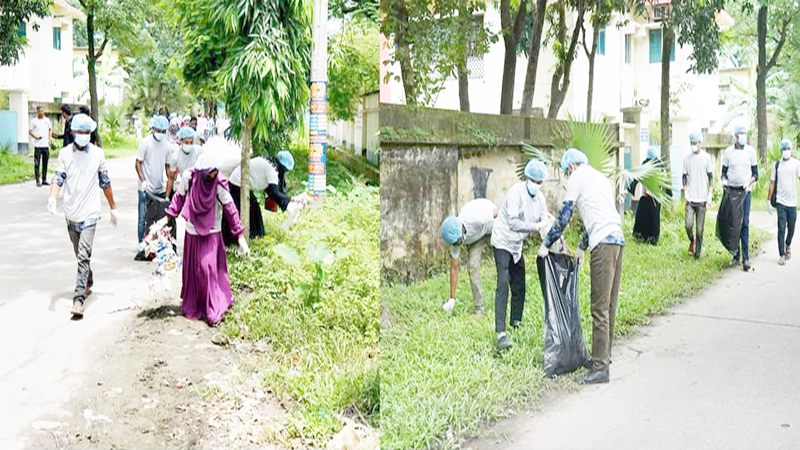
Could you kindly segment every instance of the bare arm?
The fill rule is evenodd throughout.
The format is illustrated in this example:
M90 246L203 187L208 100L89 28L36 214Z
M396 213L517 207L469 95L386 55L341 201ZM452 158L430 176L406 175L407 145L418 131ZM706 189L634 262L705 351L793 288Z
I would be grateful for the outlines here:
M459 273L459 269L460 263L459 258L451 258L450 279L450 298L455 298L455 292Z
M776 184L775 181L771 181L770 184L768 195L768 199L772 199L773 195L775 191Z
M171 194L173 186L174 179L174 175L170 168L169 164L166 164L165 168L167 176L168 182L167 180L166 194L167 198L169 198Z
M140 181L144 182L145 180L142 167L142 161L141 161L137 159L135 163L135 167Z
M111 185L109 185L103 188L103 192L108 202L110 209L115 210L116 206ZM54 187L58 187L55 184Z
M51 184L50 197L57 198L60 192L61 187L55 182Z

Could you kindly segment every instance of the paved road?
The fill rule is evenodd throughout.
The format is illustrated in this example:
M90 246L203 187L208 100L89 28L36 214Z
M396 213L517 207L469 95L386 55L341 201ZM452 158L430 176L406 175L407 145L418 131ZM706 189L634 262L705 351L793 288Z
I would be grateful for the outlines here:
M137 196L133 157L107 161L119 215L119 226L113 230L109 224L108 205L103 198L103 214L96 235L92 259L95 283L93 295L86 302L85 319L73 322L69 314L77 267L66 227L60 199L56 216L49 215L46 208L49 188L37 188L34 182L0 187L0 234L3 238L0 254L0 313L4 319L0 333L0 449L25 448L24 436L31 431L32 422L46 416L55 419L66 411L63 407L81 383L84 374L100 370L96 359L102 346L112 343L111 337L133 310L115 311L144 303L149 297L148 281L151 263L133 262L136 245Z
M465 449L484 450L500 448L512 450L567 449L796 449L800 447L800 304L800 253L784 267L777 266L777 243L772 238L765 247L765 253L755 259L756 272L746 273L733 269L700 296L674 309L672 314L654 321L653 326L615 347L610 384L584 387L576 393L552 395L539 409L500 423L481 439L464 445ZM751 220L762 228L775 231L775 218L764 213L754 213Z

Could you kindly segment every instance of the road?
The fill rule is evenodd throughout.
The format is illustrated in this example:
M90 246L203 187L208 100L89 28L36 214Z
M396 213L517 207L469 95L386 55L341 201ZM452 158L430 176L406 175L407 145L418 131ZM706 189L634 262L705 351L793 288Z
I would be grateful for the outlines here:
M14 449L26 447L25 435L30 433L35 421L45 415L52 417L68 413L65 406L89 372L102 370L96 360L105 346L113 343L112 335L134 312L124 309L143 303L150 297L148 283L152 263L135 262L137 207L136 180L133 157L107 161L119 215L119 226L113 230L109 224L108 205L103 198L102 219L98 226L93 250L94 292L86 302L84 319L77 321L71 320L70 311L77 267L65 223L60 198L58 204L59 215L50 215L46 209L49 187L36 187L34 182L0 186L0 234L4 238L0 261L0 285L4 289L0 301L0 313L5 320L0 333L0 449Z
M544 449L796 449L800 440L800 379L796 357L800 354L800 303L797 292L800 255L782 267L778 266L777 243L771 238L754 262L755 272L731 270L698 297L686 302L614 348L610 384L584 387L577 392L551 394L537 409L499 423L480 439L463 445L464 449L482 450L495 448L535 450ZM775 234L775 216L753 212L750 222ZM713 240L713 228L707 228Z

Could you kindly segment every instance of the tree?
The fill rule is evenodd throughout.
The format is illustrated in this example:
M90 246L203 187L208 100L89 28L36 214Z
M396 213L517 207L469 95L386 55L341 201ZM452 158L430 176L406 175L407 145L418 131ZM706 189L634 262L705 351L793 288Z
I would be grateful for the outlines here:
M351 19L362 20L376 24L378 24L380 7L378 0L330 0L328 7L328 11L329 17L344 19Z
M528 61L523 90L523 96L521 108L521 114L524 116L529 116L532 109L536 80L541 42L545 16L545 11L547 0L536 0L536 10L532 17L533 21L532 34L529 47L527 54Z
M329 120L351 120L364 94L378 90L380 73L379 60L379 32L377 24L364 21L348 21L342 31L332 38L329 43L328 66L329 87L328 94Z
M553 40L553 48L557 61L551 84L551 101L548 113L548 118L555 119L565 99L569 87L572 64L576 56L576 51L580 33L583 26L584 15L586 10L586 0L559 0L548 9L547 19L550 25L548 33L548 40ZM568 41L567 13L569 8L575 11L576 21Z
M518 42L520 39L528 13L526 0L519 0L519 3L515 10L512 10L511 0L500 0L500 10L502 34L505 46L502 84L500 113L510 115L513 111L513 100L516 69Z
M586 31L584 26L581 27L583 48L589 62L589 75L587 93L587 100L586 115L588 121L592 116L595 64L595 59L597 54L599 35L601 28L607 26L611 20L611 16L614 11L624 12L627 6L624 0L588 0L588 8L591 12L591 24L593 32L591 46L587 45Z
M243 181L249 178L249 160L254 145L271 147L284 144L289 132L296 126L308 107L310 97L308 82L310 65L312 2L304 0L242 0L235 2L223 0L176 0L176 6L182 17L181 23L186 47L184 77L194 86L200 86L211 78L231 115L231 134L242 142L241 173ZM241 183L241 216L244 226L244 236L249 237L249 183Z
M20 27L29 20L32 16L45 17L49 15L49 7L53 0L15 0L13 1L4 1L0 7L0 66L10 66L16 64L27 43L27 38L19 33ZM33 23L34 30L38 30L38 24Z

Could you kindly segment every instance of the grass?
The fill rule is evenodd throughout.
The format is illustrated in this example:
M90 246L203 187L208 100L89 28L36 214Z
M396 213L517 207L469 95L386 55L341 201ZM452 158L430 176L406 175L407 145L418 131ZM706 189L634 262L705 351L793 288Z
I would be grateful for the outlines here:
M0 185L10 184L33 179L33 164L31 159L23 155L10 154L5 151L0 151Z
M452 315L448 316L440 309L449 292L449 274L443 273L426 281L410 285L383 285L381 294L390 307L389 325L381 330L382 449L458 448L463 440L479 433L490 421L510 414L531 405L551 382L545 378L543 367L543 303L534 260L538 242L526 249L526 300L523 324L513 335L515 346L502 356L496 356L495 345L493 296L496 284L496 274L492 259L486 259L482 267L483 294L487 315L477 319L472 313L472 297L466 270L460 277L457 290L458 303ZM615 333L620 336L628 335L639 325L648 324L651 316L665 313L670 307L699 292L711 281L719 277L730 257L715 238L713 220L708 218L702 259L695 261L686 256L688 241L679 215L664 213L662 217L662 230L659 246L639 243L629 238L623 254L624 267ZM587 263L581 269L579 291L583 330L587 345L591 349L590 281ZM751 228L751 244L755 249L769 236L763 231ZM567 237L573 249L579 235L572 229ZM625 236L631 236L632 218L625 217ZM563 378L558 383L574 387L574 383Z

